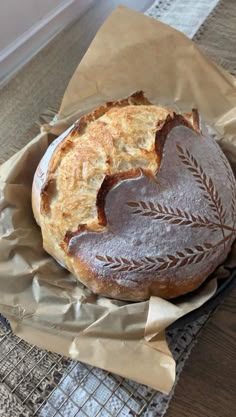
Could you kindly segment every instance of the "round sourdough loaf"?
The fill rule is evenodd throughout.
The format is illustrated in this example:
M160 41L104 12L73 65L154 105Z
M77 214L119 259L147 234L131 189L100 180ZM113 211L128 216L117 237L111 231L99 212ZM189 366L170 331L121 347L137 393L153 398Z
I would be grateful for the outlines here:
M227 256L235 236L236 206L236 190L234 176L227 160L216 142L210 137L203 135L200 129L197 110L193 110L191 114L179 115L164 107L152 105L140 91L119 102L111 102L82 117L73 127L49 147L35 174L32 195L33 213L41 228L45 250L70 271L86 286L95 293L119 299L133 301L144 300L153 295L169 299L187 293L197 288Z

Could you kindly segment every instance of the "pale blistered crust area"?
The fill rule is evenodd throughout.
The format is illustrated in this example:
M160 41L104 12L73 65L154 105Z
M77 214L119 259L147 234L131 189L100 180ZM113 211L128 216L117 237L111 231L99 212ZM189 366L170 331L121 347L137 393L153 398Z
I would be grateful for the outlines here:
M143 105L137 106L130 105L129 107L111 109L103 116L89 124L82 135L73 133L66 140L61 151L61 160L51 172L48 178L48 186L49 198L48 207L45 207L45 214L49 214L50 222L53 226L53 233L56 238L63 239L67 230L73 231L77 230L79 224L86 224L90 230L100 230L97 219L96 199L98 191L106 175L110 175L126 171L135 168L142 168L154 174L158 167L158 157L155 151L155 136L158 120L164 121L169 113L169 111L160 107Z
M170 298L192 291L200 285L206 278L227 256L235 236L235 182L230 166L215 142L202 136L199 127L198 115L196 111L184 117L162 107L151 105L139 91L127 99L103 106L81 119L77 126L56 149L50 162L47 179L41 194L41 211L39 215L45 249L60 262L64 264L79 280L96 293L120 299L135 301L147 299L152 295ZM223 203L228 201L227 208Z
M145 97L142 92L137 92L126 99L116 102L110 102L81 118L77 125L55 150L49 165L47 179L41 194L41 210L40 223L44 240L44 248L60 262L65 263L65 254L66 248L64 238L74 232L80 231L85 224L87 230L100 231L104 229L104 222L98 219L97 195L106 176L129 171L128 175L135 176L140 174L139 168L145 168L146 172L155 173L158 167L159 159L155 149L155 134L157 130L166 119L169 114L173 114L172 110L159 106L153 106Z

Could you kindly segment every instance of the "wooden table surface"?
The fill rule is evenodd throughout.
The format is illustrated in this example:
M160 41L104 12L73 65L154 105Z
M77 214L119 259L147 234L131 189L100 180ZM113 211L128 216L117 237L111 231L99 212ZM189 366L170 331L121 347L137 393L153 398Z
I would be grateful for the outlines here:
M232 417L236 416L236 358L235 352L236 344L236 316L235 312L236 298L236 287L215 311L201 332L181 375L175 390L175 392L165 417ZM139 11L143 11L149 7L154 1L148 0L139 1L133 0L100 0L95 2L91 8L80 20L81 29L80 50L81 57L86 50L90 41L107 16L121 3Z

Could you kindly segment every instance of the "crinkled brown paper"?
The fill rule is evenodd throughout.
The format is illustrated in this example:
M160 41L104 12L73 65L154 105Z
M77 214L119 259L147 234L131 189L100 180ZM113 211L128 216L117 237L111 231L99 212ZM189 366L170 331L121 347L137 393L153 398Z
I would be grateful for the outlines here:
M216 287L216 279L211 281L194 294L189 296L184 303L176 304L154 297L145 302L127 303L96 296L79 284L67 271L62 268L43 250L40 231L33 218L31 207L31 189L33 174L52 137L48 132L58 135L83 114L104 102L122 98L137 90L142 90L153 103L169 104L181 111L188 111L197 106L204 120L215 128L223 138L220 142L232 164L236 168L236 82L234 78L206 58L192 42L179 32L148 17L121 6L113 12L100 29L73 76L65 93L55 126L45 125L39 135L0 168L1 207L0 211L0 310L10 321L14 333L26 340L41 347L102 368L148 385L166 393L170 391L175 379L175 362L168 348L165 338L165 328L180 317L200 306L214 294ZM235 257L231 255L231 267L234 263ZM220 273L224 272L221 266Z

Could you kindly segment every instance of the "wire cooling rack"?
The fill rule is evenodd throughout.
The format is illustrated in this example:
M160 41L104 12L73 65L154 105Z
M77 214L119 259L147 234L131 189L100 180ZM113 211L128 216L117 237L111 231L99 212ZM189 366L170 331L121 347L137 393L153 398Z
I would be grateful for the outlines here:
M173 392L169 395L164 395L148 387L91 366L83 364L33 346L13 334L6 320L0 314L0 417L129 417L163 417ZM236 270L234 270L229 278L219 284L217 292L214 297L199 309L182 318L167 330L167 340L176 362L177 379L181 371L200 330L208 318L210 314L230 289L234 287L235 283Z
M55 417L114 417L141 416L150 403L156 393L153 389L147 387L94 367L70 360L56 354L41 350L34 346L30 345L18 337L13 335L9 327L2 325L0 329L0 396L7 404L5 415L0 401L0 406L4 417L22 416ZM9 408L14 404L14 411ZM18 415L15 411L18 406Z
M0 417L125 417L163 417L173 393L167 395L157 392L150 388L94 367L70 360L59 355L42 350L13 335L10 329L0 315ZM178 378L192 347L201 328L207 320L210 314L208 311L193 321L171 329L167 331L167 340L177 364L176 371Z

